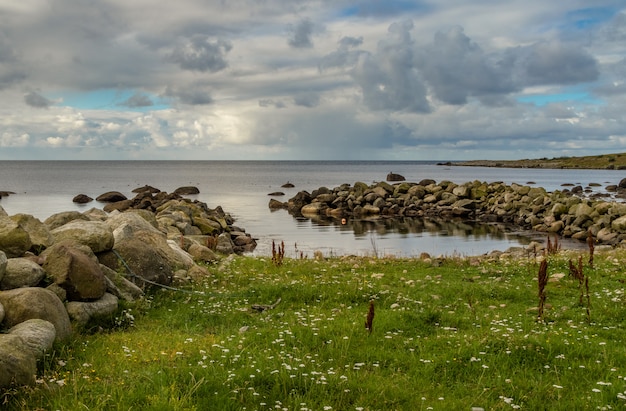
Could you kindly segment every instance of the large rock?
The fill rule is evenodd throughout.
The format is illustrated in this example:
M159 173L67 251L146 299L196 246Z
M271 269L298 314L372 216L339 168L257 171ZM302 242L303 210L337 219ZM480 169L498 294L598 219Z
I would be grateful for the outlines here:
M48 227L38 219L29 214L17 214L9 217L28 233L31 241L31 249L37 253L53 244L54 239Z
M57 295L51 291L40 287L30 287L4 291L0 291L0 304L2 304L5 310L4 326L9 327L13 327L18 324L31 319L42 319L51 322L55 328L57 341L65 340L70 337L72 330L70 320L64 305Z
M10 258L23 256L26 251L30 250L32 244L30 236L26 230L9 217L0 216L0 251L4 251L5 255Z
M112 231L115 242L133 238L136 233L142 231L146 231L158 235L163 236L163 234L158 228L158 223L153 214L147 211L138 211L140 210L121 213L110 217L105 223Z
M148 286L145 280L149 282L165 285L169 285L172 279L174 264L167 259L171 249L163 235L156 236L152 233L141 231L131 238L126 238L116 243L113 251L102 253L98 256L101 263L114 270L122 270L128 274L130 279L136 284L142 287Z
M107 292L112 294L122 300L130 302L134 301L144 295L143 290L134 283L128 280L118 272L113 270L106 266L100 265L107 280Z
M106 290L106 282L98 261L92 255L66 242L64 243L56 244L45 252L45 262L43 267L47 274L53 278L55 283L66 290L68 300L93 300L101 298L104 294Z
M6 274L0 281L0 290L6 290L23 287L33 287L39 284L46 274L42 267L33 261L27 258L12 258L7 260L6 269Z
M611 228L616 231L622 233L626 232L626 215L616 218L611 224Z
M32 319L21 323L10 329L7 334L0 334L0 390L16 386L32 385L35 383L36 367L37 360L41 358L47 350L51 349L56 336L55 326L47 321L39 319Z
M82 302L74 301L66 303L66 308L70 318L77 326L82 327L86 326L92 319L104 318L115 313L118 307L118 298L112 294L106 293L99 300L88 302Z
M68 211L54 214L50 216L45 220L44 219L44 223L48 228L49 230L53 230L66 224L72 221L77 220L90 221L89 217L77 211Z
M4 252L0 250L0 281L2 280L6 272L6 268L7 266L8 260L5 253Z
M102 202L106 202L111 203L119 201L127 200L127 197L123 194L117 191L110 191L99 195L96 199L96 201Z
M223 233L218 236L217 241L216 251L217 251L223 254L232 254L234 251L234 244L229 233Z
M75 220L51 231L56 241L66 239L70 239L90 247L94 253L96 253L109 250L113 248L114 238L112 230L106 223L99 221L89 221Z

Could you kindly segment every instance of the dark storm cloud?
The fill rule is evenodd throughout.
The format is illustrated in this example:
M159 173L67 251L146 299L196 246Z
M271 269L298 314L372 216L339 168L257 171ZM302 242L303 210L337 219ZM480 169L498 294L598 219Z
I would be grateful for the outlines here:
M308 19L303 19L295 25L289 27L288 34L288 43L290 47L297 48L312 48L313 46L312 38L314 27L313 23Z
M364 104L372 110L387 110L428 113L431 109L426 97L427 91L420 74L414 63L414 46L410 31L414 24L410 21L390 25L388 38L380 42L375 54L361 54L356 65L351 71L351 75L362 91Z
M154 105L153 101L146 95L141 93L136 93L130 97L126 100L117 105L133 108L149 107Z
M174 49L170 57L173 62L177 64L182 68L186 70L205 72L217 72L229 67L225 57L232 48L232 44L229 41L220 39L216 40L211 40L207 37L203 35L195 35L186 39Z
M177 99L180 103L188 105L209 105L214 103L214 99L212 97L210 92L206 90L206 87L201 85L189 85L191 86L177 87L168 86L164 94L167 97L173 98Z
M320 98L319 94L313 93L303 93L298 95L293 98L295 105L310 108L318 106L320 103Z
M423 77L439 100L449 104L466 104L469 96L487 96L513 92L515 88L506 69L486 55L481 48L468 37L460 27L456 27L446 32L439 32L435 34L433 42L418 51L416 59L416 67L423 73Z
M54 102L44 97L36 92L32 91L24 94L24 100L26 104L32 107L39 108L49 108Z
M598 65L596 59L578 45L563 44L558 42L542 42L523 49L517 49L519 62L526 77L526 86L533 85L564 85L595 81L599 75Z

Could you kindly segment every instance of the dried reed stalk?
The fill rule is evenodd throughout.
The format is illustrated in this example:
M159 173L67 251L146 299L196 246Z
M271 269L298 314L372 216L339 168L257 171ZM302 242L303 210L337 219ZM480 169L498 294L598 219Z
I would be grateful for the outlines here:
M277 266L281 266L283 263L285 252L285 248L284 241L282 241L280 245L278 246L277 247L274 241L272 241L272 260L273 264Z
M550 237L549 235L547 238L547 245L546 250L548 255L553 255L558 253L561 247L560 243L559 245L558 237L555 235L554 239L554 243L551 242Z
M368 334L371 334L373 330L373 322L375 314L374 304L374 300L369 301L369 307L368 312L365 323L365 328L368 332Z
M543 320L543 316L546 297L545 287L546 287L548 281L548 277L547 270L548 264L546 259L543 259L540 264L538 275L538 295L539 299L538 310L538 316L537 320L539 321Z
M589 260L588 262L590 267L593 268L594 258L594 248L595 250L594 243L594 239L592 234L589 230L587 239L587 243L589 250Z

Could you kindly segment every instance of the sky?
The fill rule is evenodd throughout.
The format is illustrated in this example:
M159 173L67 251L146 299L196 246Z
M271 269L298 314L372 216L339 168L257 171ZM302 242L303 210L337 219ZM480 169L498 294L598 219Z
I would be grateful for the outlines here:
M150 0L7 0L0 2L0 160L428 160L517 159L604 154L626 151L626 6L622 0L508 0L180 0L167 2Z

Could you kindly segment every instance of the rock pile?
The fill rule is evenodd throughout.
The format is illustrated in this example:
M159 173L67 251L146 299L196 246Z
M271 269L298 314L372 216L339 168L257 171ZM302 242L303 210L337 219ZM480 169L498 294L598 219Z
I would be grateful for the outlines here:
M381 182L370 185L360 182L353 185L345 184L332 189L321 187L311 193L302 190L286 202L281 202L275 199L270 200L269 207L273 209L286 209L292 214L306 217L325 216L340 219L378 217L456 217L475 221L504 223L525 230L533 230L583 240L590 234L600 243L617 244L626 240L626 204L601 198L587 198L568 190L549 192L542 188L515 184L508 185L501 182L490 183L475 181L459 185L448 181L437 183L429 178L418 183L404 182L393 184ZM622 185L626 186L626 179L614 188L619 191Z
M59 213L51 216L43 222L29 215L21 214L10 216L0 206L0 388L16 385L26 385L35 383L36 362L53 343L69 339L73 331L88 326L92 320L113 315L117 312L119 299L132 301L142 296L146 287L153 285L168 285L208 276L207 267L196 263L217 261L220 255L252 250L257 243L244 230L233 225L233 219L220 208L210 209L203 203L182 198L180 194L160 196L159 201L152 197L160 194L141 191L141 199L125 200L115 196L107 196L117 202L130 201L122 213L117 206L109 213L95 208L83 213L75 211Z

